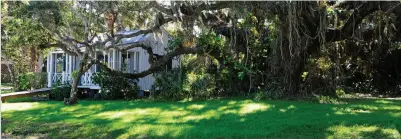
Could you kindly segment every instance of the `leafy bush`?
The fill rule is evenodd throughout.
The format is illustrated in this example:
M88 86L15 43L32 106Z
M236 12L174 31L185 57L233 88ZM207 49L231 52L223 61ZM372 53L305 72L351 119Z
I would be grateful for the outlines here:
M196 74L192 73L188 75L188 78L186 82L186 86L189 86L189 91L188 89L191 98L198 99L207 99L213 97L216 89L215 83L215 79L212 75L208 74Z
M155 82L152 87L153 89L154 94L157 99L170 100L179 100L185 98L185 94L187 94L183 88L183 81L181 76L181 72L179 69L175 68L170 71L161 71L155 74Z
M19 75L17 79L17 83L16 86L17 90L22 90L37 89L45 87L47 84L47 74L43 72L29 72L27 73L26 73Z
M31 89L30 83L32 78L34 78L33 72L27 72L29 73L22 74L17 77L17 90L26 90Z
M278 99L280 96L280 92L272 90L270 91L259 91L253 94L253 99L258 101L261 100L267 100Z
M31 87L35 89L43 88L47 86L47 73L43 72L36 72L35 71L33 80L31 80Z
M102 72L96 72L92 78L93 82L97 84L101 87L100 94L101 98L110 100L111 99L135 99L137 96L139 88L136 83L135 81L122 77L123 76L110 75L106 73Z
M52 85L52 91L51 89L50 99L60 101L64 100L64 98L69 98L71 89L71 85L69 84L54 84L56 85Z
M214 96L216 91L215 80L213 76L209 74L205 73L196 73L192 72L187 74L184 69L175 68L169 71L162 71L156 74L156 80L153 86L153 91L155 95L156 99L169 100L197 99L208 99Z
M337 99L338 98L331 97L329 96L317 95L316 98L317 99L319 103L328 104L345 104L345 102L343 102Z

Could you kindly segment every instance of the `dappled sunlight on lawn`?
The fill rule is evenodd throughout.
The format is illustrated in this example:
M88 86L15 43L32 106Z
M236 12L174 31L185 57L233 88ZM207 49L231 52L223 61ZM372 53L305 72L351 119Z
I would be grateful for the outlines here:
M238 109L232 107L232 105L227 105L229 106L222 106L218 108L218 111L222 112L224 114L238 114Z
M23 102L19 103L2 103L1 106L1 110L2 112L11 111L19 111L31 109L39 106L39 102Z
M161 109L157 108L149 108L145 109L136 109L130 110L112 111L108 111L96 114L95 116L98 118L102 119L113 120L117 122L121 122L119 121L126 123L133 122L140 123L144 123L148 122L145 120L150 118L146 116L150 116L159 114L163 111Z
M390 112L391 116L396 117L397 117L401 118L401 111L399 112Z
M181 123L192 122L200 122L202 120L219 119L221 114L215 110L209 110L205 112L200 114L192 114L184 116L185 117L175 119L175 120L179 120L180 121L176 121Z
M162 110L155 108L149 108L145 109L139 109L129 110L115 111L111 111L103 112L96 115L103 118L115 119L116 118L123 118L129 116L145 115L149 115L162 112L160 111Z
M347 107L345 108L340 108L334 107L333 110L334 111L336 112L333 114L342 115L349 114L354 115L358 113L371 113L371 111L358 109L352 109Z
M192 128L193 127L188 125L182 126L174 126L174 127L167 125L147 124L142 124L140 125L139 125L128 128L127 132L117 137L119 139L131 138L136 137L143 137L145 138L151 135L154 137L175 138L189 133L185 133L185 131Z
M291 105L286 108L280 108L279 111L281 112L285 112L290 111L295 109L297 108L293 105Z
M264 111L266 110L271 106L262 104L255 103L251 103L249 104L243 104L241 110L240 108L240 112L238 113L243 114L253 113L259 111Z
M61 110L67 112L72 112L86 110L97 110L102 109L105 107L101 104L96 104L95 106L95 104L87 106L83 106L78 104L79 105L64 107L62 107Z
M228 105L233 105L237 104L237 101L230 101L229 100Z
M395 127L396 126L390 127L379 127L375 125L357 125L349 126L341 125L338 125L330 127L327 130L334 133L326 138L332 139L330 138L363 138L367 136L369 136L375 138L389 138L396 139L401 138L401 136L399 132Z
M385 100L376 100L375 103L389 104L393 104L394 102L393 101Z
M200 110L201 109L205 107L205 105L194 104L189 106L188 105L188 109Z
M304 102L284 101L225 100L211 100L209 101L167 102L137 101L80 101L79 105L69 106L63 106L62 102L49 101L45 102L17 103L3 103L2 110L6 122L2 126L2 130L7 133L20 134L44 134L51 137L82 138L134 138L138 137L161 138L263 138L267 137L282 138L290 137L299 138L359 138L370 137L377 138L382 135L388 138L399 137L401 112L400 101L390 101L394 103L374 100L364 101L356 101L352 103L335 105ZM53 130L49 128L58 127Z
M355 114L366 113L370 113L380 111L388 111L393 113L396 112L396 113L401 111L401 106L395 105L385 105L381 104L373 105L358 105L352 104L345 107L333 107L332 110L336 112L334 113L340 115L348 114L355 115ZM388 102L385 104L392 104L392 101L391 103L386 101L387 100L383 100L383 102ZM374 101L377 102L379 101Z

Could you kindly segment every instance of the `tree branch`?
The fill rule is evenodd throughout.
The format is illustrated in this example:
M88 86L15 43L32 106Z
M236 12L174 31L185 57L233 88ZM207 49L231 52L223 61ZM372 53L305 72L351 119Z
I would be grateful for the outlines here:
M198 48L199 47L191 48L184 47L180 47L169 53L165 55L161 58L154 62L149 69L146 70L138 73L125 73L121 71L118 71L111 69L106 65L100 61L99 60L95 60L95 63L101 66L102 69L107 73L120 76L123 76L127 78L136 79L141 78L153 73L153 72L158 70L163 66L171 59L176 56L182 55L185 54L198 54L203 52L202 49Z
M78 12L74 7L70 6L70 8L80 19L81 17L81 19L84 24L85 29L84 27L84 32L85 42L87 43L89 42L88 37L89 30L88 25L88 23L81 13Z
M148 4L153 6L152 7L165 14L173 16L174 14L172 9L166 8L162 6L155 1L153 1Z
M355 31L357 27L362 21L365 17L374 12L380 10L384 11L393 10L394 6L391 6L397 4L394 2L390 2L386 1L380 2L376 2L371 1L373 2L366 2L359 5L345 23L343 27L340 29L329 29L326 33L326 42L333 42L342 40L347 39L352 39ZM346 3L349 4L356 4L354 3ZM344 2L343 5L341 6L344 6ZM353 7L355 6L350 6Z
M114 49L117 44L116 43L120 42L120 40L124 38L128 38L135 37L141 35L145 35L153 32L160 29L160 27L166 23L173 21L175 21L177 20L173 17L164 18L162 14L160 13L158 13L156 17L155 26L152 27L152 28L145 30L140 30L136 32L128 34L122 34L124 33L116 34L115 33L114 38L108 35L108 37L107 39L103 41L99 41L91 45L92 46L104 46L106 43L111 42L111 43L110 47Z
M64 52L70 55L76 56L78 55L74 52L68 49L68 48L65 44L61 43L50 43L46 44L42 44L38 46L42 49L48 48L52 48L54 47L62 49Z

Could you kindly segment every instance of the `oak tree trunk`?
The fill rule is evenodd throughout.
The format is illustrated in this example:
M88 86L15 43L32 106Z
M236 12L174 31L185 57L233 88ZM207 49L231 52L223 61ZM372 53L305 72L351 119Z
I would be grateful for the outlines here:
M72 77L74 78L73 81L71 88L70 94L70 98L64 98L64 104L67 105L73 105L78 103L78 86L79 80L83 73L81 71L76 77Z
M73 81L71 88L70 94L70 98L64 98L64 104L67 105L73 105L78 103L78 85L80 77L90 68L92 64L88 63L87 64L88 58L88 53L86 53L83 57L79 65L78 70L76 74L77 75L72 75Z
M31 50L30 56L31 54L30 65L30 71L32 72L36 72L38 69L37 62L38 64L37 60L38 62L37 57L37 51L36 47L31 47L30 50L31 48L30 52Z

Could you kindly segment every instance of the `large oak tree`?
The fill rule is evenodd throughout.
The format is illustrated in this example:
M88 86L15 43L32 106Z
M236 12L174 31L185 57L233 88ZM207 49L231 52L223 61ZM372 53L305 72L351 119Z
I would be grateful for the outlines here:
M400 2L356 2L352 1L326 2L241 2L232 2L176 1L167 3L149 2L88 2L30 2L28 7L32 12L32 18L39 21L44 29L53 36L54 41L44 46L61 48L68 54L78 56L82 58L77 74L74 78L70 98L64 100L65 104L75 104L77 100L77 85L80 76L94 64L101 65L108 73L137 79L153 73L174 57L185 54L202 54L206 53L218 60L222 67L227 67L235 70L235 64L226 63L227 57L242 58L242 64L253 72L247 72L250 87L255 82L268 82L268 80L260 78L267 74L282 79L285 87L284 92L289 95L296 95L300 90L301 77L309 58L316 57L322 48L337 42L346 41L360 42L367 41L374 41L378 38L370 39L366 38L372 30L379 28L389 42L396 42L401 40L401 13ZM152 47L141 44L133 44L124 48L120 48L121 39L149 33L157 33L159 29L170 23L180 24L182 29L187 32L192 32L194 25L201 26L203 31L208 31L224 36L226 43L223 49L205 46L208 43L202 43L198 40L190 45L179 44L166 54L156 60L152 59L153 53ZM105 64L97 60L93 54L96 49L106 50L111 48L125 50L136 47L141 47L149 53L150 69L137 73L125 73L108 68ZM387 26L369 28L369 24L376 24L367 19L371 17L387 17ZM124 27L133 25L143 28L139 31L129 34L116 34L115 32L121 31ZM93 42L99 33L106 33L108 37L104 40ZM86 51L82 51L78 46L84 47ZM248 64L248 58L255 64ZM111 42L111 46L106 46L107 42ZM246 54L245 58L239 54ZM252 76L256 78L252 80Z

